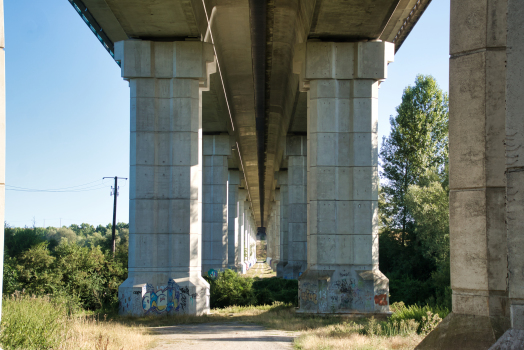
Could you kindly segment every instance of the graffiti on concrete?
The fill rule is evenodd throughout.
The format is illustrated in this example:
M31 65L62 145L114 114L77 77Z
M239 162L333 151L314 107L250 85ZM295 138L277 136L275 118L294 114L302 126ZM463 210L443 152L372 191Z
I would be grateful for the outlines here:
M373 292L370 288L366 288L364 283L361 279L358 283L355 279L351 278L347 279L345 278L335 282L336 292L338 296L337 300L339 309L356 309L369 311L373 311ZM332 296L332 303L334 298Z
M142 306L144 313L148 314L151 313L161 314L173 311L178 312L187 310L188 299L193 304L194 297L195 299L197 294L189 294L189 287L180 287L173 279L169 279L167 287L155 291L154 286L150 284L147 284L145 293L142 299Z
M217 270L213 269L210 269L208 272L208 276L214 280L218 278L218 274Z
M388 305L387 298L387 294L381 294L379 295L375 295L374 299L375 303L376 304L382 306L386 306Z

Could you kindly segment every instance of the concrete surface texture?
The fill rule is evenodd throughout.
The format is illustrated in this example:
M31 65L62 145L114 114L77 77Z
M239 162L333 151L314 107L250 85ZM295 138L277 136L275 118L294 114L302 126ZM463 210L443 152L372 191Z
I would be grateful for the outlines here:
M450 231L451 257L451 284L453 291L453 312L416 349L523 349L524 344L520 330L524 329L522 264L523 250L521 217L524 212L522 204L521 152L523 124L523 63L524 44L523 1L491 0L479 2L453 0L451 4L450 81ZM503 335L502 339L493 345Z
M387 78L386 68L388 63L393 61L394 49L392 44L382 42L346 43L314 42L302 45L296 58L301 87L308 90L308 127L307 154L309 158L307 187L308 193L308 268L299 279L299 311L318 313L355 312L389 312L389 289L388 280L378 269L378 145L377 138L378 82Z
M252 350L273 350L292 349L292 342L297 333L291 332L272 330L268 330L260 326L251 324L231 323L221 324L203 324L157 327L151 328L152 331L156 333L157 344L152 350L160 350L178 348L182 348L190 350L206 350L211 347L215 350L235 350L239 349Z
M131 95L131 145L130 200L129 277L119 288L120 312L124 314L164 313L172 310L200 314L209 311L209 284L201 277L202 175L199 151L202 146L199 84L207 78L207 62L214 62L212 47L208 44L200 42L162 43L138 40L118 42L116 56L121 60L122 76L130 81Z
M280 187L280 238L279 246L280 252L280 258L276 268L277 277L284 277L284 270L288 263L288 172L284 169L280 169L277 179L278 179L278 184Z
M297 279L307 269L307 164L307 140L306 136L288 136L286 143L286 154L288 165L288 262L284 269L284 278L289 279Z
M202 270L205 275L211 269L219 271L228 267L228 221L229 217L228 212L228 193L229 187L228 183L229 177L227 157L231 154L229 135L203 135L203 195L202 254Z
M523 221L524 213L524 150L521 149L524 144L524 50L524 0L509 0L508 4L507 27L507 51L506 98L505 150L506 154L506 214L508 258L508 293L510 308L510 319L513 332L505 334L506 344L498 344L496 349L515 349L519 346L524 347L524 239L522 235L524 227Z

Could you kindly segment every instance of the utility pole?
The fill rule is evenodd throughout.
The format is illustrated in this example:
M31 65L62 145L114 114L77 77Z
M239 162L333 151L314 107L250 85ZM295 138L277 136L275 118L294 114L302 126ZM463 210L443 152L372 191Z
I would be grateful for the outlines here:
M118 187L118 178L116 175L114 178L114 186L111 193L114 197L113 219L112 230L112 249L113 259L115 255L116 245L116 236L115 232L116 228L116 213L117 207ZM104 177L103 179L109 178L113 178L111 177ZM126 180L128 179L126 178L120 178Z

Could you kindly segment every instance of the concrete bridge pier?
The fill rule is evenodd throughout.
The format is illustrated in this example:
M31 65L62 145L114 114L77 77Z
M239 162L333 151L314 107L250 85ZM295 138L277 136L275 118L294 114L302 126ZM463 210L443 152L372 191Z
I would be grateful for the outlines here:
M274 206L274 202L269 203L269 213L267 221L268 221L266 231L266 236L267 252L266 263L271 267L275 258L274 253L274 212L273 208Z
M240 172L237 170L229 170L228 181L228 254L228 268L239 272L238 265L240 256L238 255L239 251L239 241L238 237L239 225L239 210L238 212L239 198Z
M284 270L288 263L288 174L287 169L280 169L276 176L280 189L279 194L280 192L280 240L279 244L280 248L280 256L279 261L276 267L277 277L284 277Z
M204 275L208 274L208 271L212 269L218 271L223 270L228 267L228 158L231 154L230 140L229 135L203 135L203 218L202 247L203 251L202 258L202 271Z
M116 43L115 57L121 64L123 78L129 81L131 93L130 194L129 277L119 288L120 314L135 315L173 313L204 314L209 311L209 285L201 276L201 193L202 183L201 164L202 134L200 102L201 92L199 86L206 86L208 74L212 72L214 57L212 45L200 42L156 42L137 40L129 40Z
M387 78L387 65L394 59L394 46L390 43L377 41L353 43L311 42L298 45L295 51L295 67L300 75L300 88L308 91L308 148L307 152L309 173L307 185L309 200L308 216L307 269L299 278L299 313L389 313L389 281L380 271L378 265L378 164L377 115L379 82Z
M244 259L245 233L244 235L246 222L245 213L246 201L248 193L246 189L240 189L238 192L238 204L237 208L238 216L238 230L236 231L237 239L236 254L235 258L236 264L236 270L244 275L247 271L246 266L244 263Z
M280 202L280 189L275 189L274 192L274 199L272 211L273 219L273 236L272 234L273 240L273 259L271 263L271 267L276 273L278 264L280 261Z
M288 164L288 217L288 263L284 269L284 279L297 279L307 269L307 159L306 154L307 144L307 140L306 136L288 136L286 142L286 153Z

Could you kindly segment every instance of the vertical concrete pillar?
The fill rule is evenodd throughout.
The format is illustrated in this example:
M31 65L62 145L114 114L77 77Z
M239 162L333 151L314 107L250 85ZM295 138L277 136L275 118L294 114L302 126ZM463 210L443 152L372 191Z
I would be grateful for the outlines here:
M288 259L288 263L284 269L284 278L289 279L297 279L307 269L307 164L307 138L304 136L288 136L286 142L286 155L288 159Z
M4 24L4 19L3 0L0 0L0 218L0 222L4 222L5 214L5 136L6 130L5 125L6 110L5 95L5 57ZM3 276L4 246L4 225L0 229L0 275ZM2 295L3 287L3 281L0 280L0 295ZM0 299L0 319L1 321L2 302Z
M243 264L244 258L244 250L245 240L244 236L245 224L245 210L247 195L247 190L241 188L238 192L238 203L237 207L238 219L238 229L236 232L236 239L238 243L236 247L236 259L235 257L236 265L236 270L241 273L246 273L245 265Z
M227 222L228 226L228 268L236 270L239 261L238 248L238 229L239 213L237 209L238 201L238 195L240 180L238 170L230 170L229 172L228 189L228 218Z
M244 236L244 244L243 246L244 256L243 262L246 272L249 268L249 262L248 264L249 256L249 232L251 223L250 220L250 214L251 210L250 208L250 204L247 200L245 207L244 213L245 221L245 226L243 234Z
M270 267L273 259L274 259L273 246L273 239L274 241L273 234L273 203L272 201L269 205L268 221L266 231L267 253L266 263L267 263Z
M274 213L274 233L273 238L274 236L274 242L273 249L274 259L271 266L276 273L278 264L280 261L280 198L281 198L279 189L274 190L274 199L275 197L273 209Z
M389 281L378 269L378 233L377 229L378 203L378 185L377 118L379 81L386 79L387 64L393 60L394 44L376 41L361 43L340 43L316 42L300 44L296 49L297 59L300 64L301 87L308 90L308 142L309 176L307 185L309 194L308 237L308 268L299 279L299 313L389 313Z
M201 96L200 86L204 85L212 67L208 64L214 61L213 47L209 44L198 42L155 42L136 40L115 43L115 57L121 64L123 78L130 81L131 95L130 188L130 225L128 278L119 288L120 313L127 315L159 314L180 312L194 314L206 313L209 309L209 285L201 276L201 187L202 183L201 166L201 113L199 103Z
M228 162L227 158L231 153L228 135L203 135L203 230L202 239L203 243L202 262L202 271L204 275L210 270L222 270L228 267Z
M524 0L509 0L507 14L507 62L506 85L506 177L507 181L506 202L506 211L508 254L508 265L509 271L508 290L509 294L511 327L514 331L520 333L520 342L513 342L513 348L524 348L524 218L524 99ZM509 335L510 339L516 339L515 334Z
M277 177L280 188L280 257L279 262L277 266L277 277L284 277L284 269L288 262L288 194L288 173L286 169L281 169L278 173Z
M462 1L451 0L450 45L449 136L450 229L452 306L452 313L419 345L418 349L488 349L509 327L509 306L507 295L508 258L505 219L505 197L506 187L504 143L505 138L506 24L507 0Z

